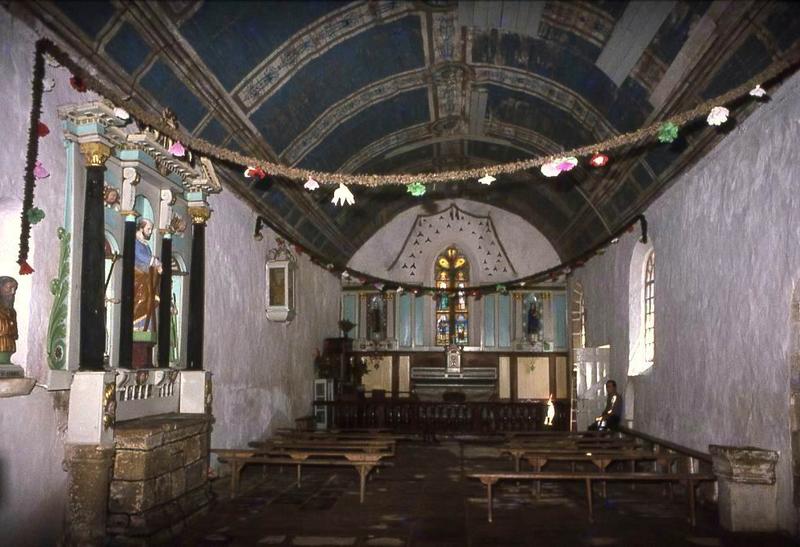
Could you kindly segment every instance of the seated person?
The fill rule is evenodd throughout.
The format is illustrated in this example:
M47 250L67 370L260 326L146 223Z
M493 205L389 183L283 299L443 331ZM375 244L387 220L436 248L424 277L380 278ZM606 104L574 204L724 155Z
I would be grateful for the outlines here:
M623 409L623 404L622 397L617 392L617 383L613 380L608 380L605 385L607 396L606 406L601 415L595 418L595 422L589 426L588 430L593 431L606 431L616 429L619 425L621 420Z

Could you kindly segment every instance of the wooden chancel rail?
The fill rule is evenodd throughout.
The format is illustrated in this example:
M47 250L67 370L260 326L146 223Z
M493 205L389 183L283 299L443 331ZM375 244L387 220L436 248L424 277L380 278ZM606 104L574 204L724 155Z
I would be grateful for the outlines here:
M386 428L392 431L437 434L464 433L482 434L515 431L537 431L546 429L544 422L547 410L545 402L475 402L453 403L419 401L407 399L392 399L383 401L360 400L355 402L337 401L316 404L326 404L332 412L334 427L341 429ZM556 414L553 429L567 428L569 424L569 407L567 403L555 402Z

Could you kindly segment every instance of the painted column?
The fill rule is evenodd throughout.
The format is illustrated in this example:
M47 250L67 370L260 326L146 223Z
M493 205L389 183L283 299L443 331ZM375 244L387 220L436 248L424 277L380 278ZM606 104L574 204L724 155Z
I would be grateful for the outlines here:
M169 367L171 331L172 281L172 224L173 206L176 200L176 195L169 189L162 189L160 193L159 224L159 231L162 235L161 254L162 269L159 288L159 298L160 304L158 309L157 326L157 366L164 368Z
M129 211L125 218L124 236L123 241L122 274L120 306L119 361L119 368L132 368L132 362L134 307L133 297L134 291L134 277L136 228L137 218L134 211Z
M172 272L172 243L171 234L165 233L162 240L161 255L162 271L159 290L160 300L160 304L158 310L158 322L157 326L158 338L158 357L157 362L159 367L169 367L170 344L171 332L170 326L171 316Z
M89 142L80 144L81 151L85 158L86 168L86 185L83 224L81 273L79 367L81 371L102 371L104 367L105 327L104 273L104 182L105 162L112 152L107 145L97 142Z
M204 277L205 255L205 233L206 223L210 217L211 211L207 206L189 206L189 213L193 221L192 250L189 290L188 337L187 360L187 368L191 370L203 370L204 317Z
M125 222L123 239L120 308L119 368L132 368L134 305L133 299L134 288L135 248L137 219L138 213L134 210L135 198L135 187L140 179L138 171L132 167L126 167L122 169L123 182L120 214L124 216Z

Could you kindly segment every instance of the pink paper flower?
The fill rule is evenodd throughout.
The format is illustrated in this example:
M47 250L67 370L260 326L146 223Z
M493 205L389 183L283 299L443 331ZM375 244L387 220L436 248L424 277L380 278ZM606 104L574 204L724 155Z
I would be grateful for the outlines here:
M176 157L181 157L185 156L186 152L185 148L180 141L177 141L171 145L168 150L169 153Z
M34 177L37 179L43 179L49 177L50 175L49 171L40 163L42 162L37 161L33 170Z
M250 178L257 178L258 180L262 180L266 177L266 173L261 167L248 166L244 172L245 177Z

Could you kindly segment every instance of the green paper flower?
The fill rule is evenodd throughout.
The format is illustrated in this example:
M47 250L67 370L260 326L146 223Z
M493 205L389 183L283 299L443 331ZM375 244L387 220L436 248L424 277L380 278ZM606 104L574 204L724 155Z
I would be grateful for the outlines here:
M497 284L499 285L496 285L496 292L500 293L501 294L505 294L507 293L507 289L505 285L501 284Z
M426 189L425 185L419 182L416 182L411 184L407 185L407 192L416 197L420 197L426 193Z
M46 217L44 211L37 207L33 207L27 211L26 215L28 220L30 224L34 225L38 223Z
M671 143L677 138L678 134L678 126L672 122L666 122L660 126L658 133L658 138L659 142L664 143Z

